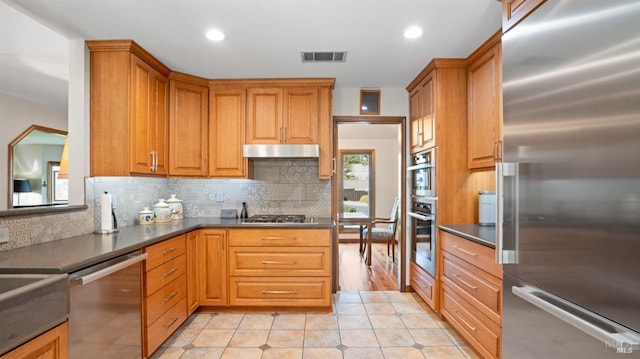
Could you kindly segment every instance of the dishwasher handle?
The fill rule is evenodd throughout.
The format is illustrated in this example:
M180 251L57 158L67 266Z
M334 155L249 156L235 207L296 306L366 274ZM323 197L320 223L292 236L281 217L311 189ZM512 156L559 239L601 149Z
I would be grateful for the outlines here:
M115 264L107 267L74 279L82 285L86 285L99 279L104 277L135 264L144 261L147 257L147 253L141 253L143 254L136 255Z

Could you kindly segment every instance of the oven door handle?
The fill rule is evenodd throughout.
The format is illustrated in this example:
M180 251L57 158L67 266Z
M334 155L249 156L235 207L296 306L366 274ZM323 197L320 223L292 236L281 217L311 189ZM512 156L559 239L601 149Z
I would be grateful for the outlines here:
M421 220L426 221L435 219L435 215L431 214L426 215L413 212L407 212L407 214L411 217Z
M426 163L421 163L423 164L412 165L414 166L407 167L407 171L411 171L421 169L432 168L433 166L432 164Z

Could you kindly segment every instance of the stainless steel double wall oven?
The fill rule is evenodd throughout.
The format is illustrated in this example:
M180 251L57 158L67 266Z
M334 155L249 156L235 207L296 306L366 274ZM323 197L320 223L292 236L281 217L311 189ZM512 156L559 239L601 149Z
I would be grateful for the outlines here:
M411 164L408 168L411 185L411 208L408 214L411 219L409 229L409 241L411 248L411 260L433 276L435 276L436 246L437 221L436 212L437 195L436 186L436 164L437 148L436 147L417 153L411 157Z

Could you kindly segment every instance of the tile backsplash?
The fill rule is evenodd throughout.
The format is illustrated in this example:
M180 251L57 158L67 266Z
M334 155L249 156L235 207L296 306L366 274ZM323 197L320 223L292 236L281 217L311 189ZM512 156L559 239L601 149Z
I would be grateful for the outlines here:
M133 225L137 223L137 214L145 206L151 208L161 198L168 199L173 192L183 203L185 217L218 217L221 209L237 209L239 214L243 202L247 202L249 215L260 214L301 214L318 217L331 217L331 180L318 180L318 161L314 159L256 159L253 164L254 168L254 179L174 179L135 177L101 177L87 178L85 182L87 210L54 214L1 218L0 225L9 228L11 241L0 245L0 251L68 237L90 233L100 227L100 194L106 191L113 195L116 216L119 226Z

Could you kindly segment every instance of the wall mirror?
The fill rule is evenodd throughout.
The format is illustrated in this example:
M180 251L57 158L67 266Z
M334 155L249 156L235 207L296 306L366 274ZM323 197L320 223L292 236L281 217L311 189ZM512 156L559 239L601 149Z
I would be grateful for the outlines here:
M340 192L340 202L339 207L341 219L368 218L375 217L374 203L375 197L374 190L374 151L369 149L362 150L358 149L344 149L339 151L338 164L340 176L338 177Z
M36 125L32 125L23 132L9 144L8 151L9 155L8 208L15 208L62 205L68 204L68 179L60 175L60 168L63 163L62 156L67 135L66 131L59 130Z

